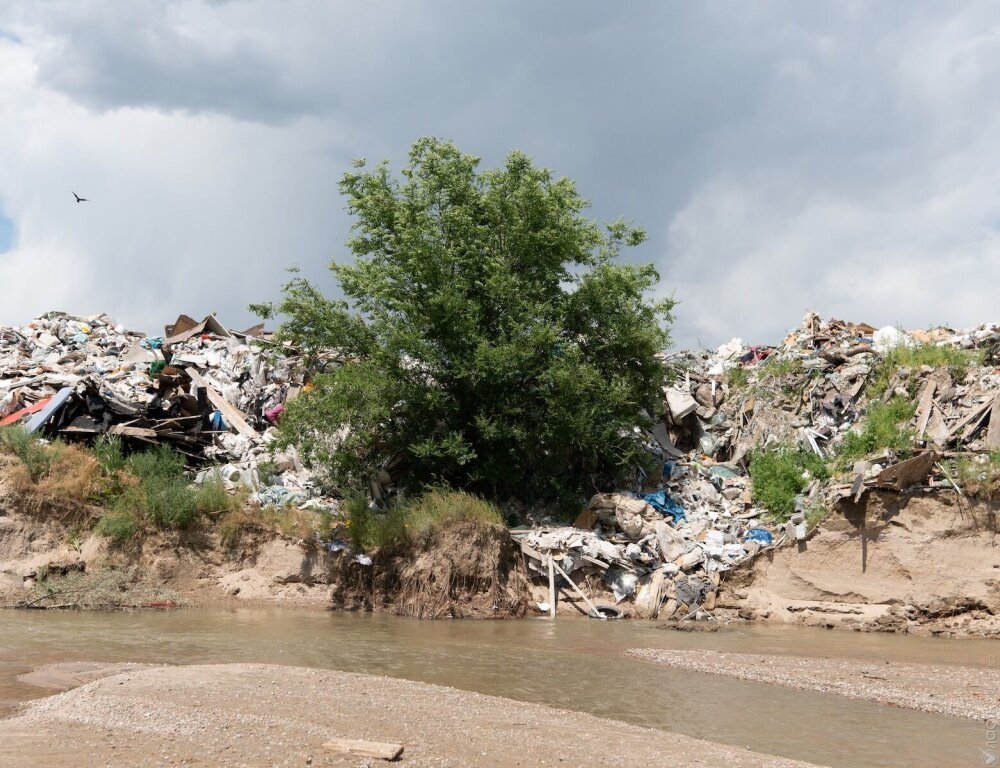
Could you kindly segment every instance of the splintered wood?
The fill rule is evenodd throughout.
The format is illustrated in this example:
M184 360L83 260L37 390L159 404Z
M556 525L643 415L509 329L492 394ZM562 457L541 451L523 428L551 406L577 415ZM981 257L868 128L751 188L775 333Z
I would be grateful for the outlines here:
M403 754L404 748L401 744L386 743L347 739L335 738L325 742L322 746L326 749L339 753L391 761L395 761Z

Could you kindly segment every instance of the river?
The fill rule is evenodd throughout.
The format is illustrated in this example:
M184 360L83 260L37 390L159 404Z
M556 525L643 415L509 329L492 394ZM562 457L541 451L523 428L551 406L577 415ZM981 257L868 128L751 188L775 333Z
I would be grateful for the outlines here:
M1000 646L994 641L952 640L786 627L743 626L711 633L664 631L645 621L602 622L570 618L488 622L460 621L419 621L379 615L280 609L213 609L126 613L5 611L0 616L0 711L10 712L17 702L47 693L18 682L15 676L40 664L59 661L122 661L184 664L232 662L279 663L395 676L570 709L831 766L941 766L978 764L985 726L980 723L814 693L665 668L624 657L625 648L644 647L828 656L863 660L967 665L985 668L994 663Z

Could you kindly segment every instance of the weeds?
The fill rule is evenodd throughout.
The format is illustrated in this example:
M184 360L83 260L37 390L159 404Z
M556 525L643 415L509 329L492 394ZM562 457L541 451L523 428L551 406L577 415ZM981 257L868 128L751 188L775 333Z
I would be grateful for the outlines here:
M947 368L953 379L957 381L964 379L970 367L979 363L983 355L977 350L966 350L951 346L924 345L909 347L900 345L890 350L883 355L875 368L873 377L866 388L866 394L871 398L881 397L889 389L893 377L899 369L904 367L913 369L928 366L932 368Z
M991 500L1000 485L1000 451L992 451L985 454L964 454L954 459L955 481L964 493L971 497Z
M727 370L725 375L727 386L733 391L740 391L746 388L749 384L749 373L746 368L738 365Z
M326 534L330 529L332 521L330 513L325 511L320 513L297 508L292 505L279 507L274 506L262 507L255 505L234 505L220 518L217 529L223 546L231 548L237 545L245 535L255 531L265 532L273 531L298 540L310 541L315 539L318 534Z
M121 440L115 436L101 436L94 445L94 453L102 469L106 474L111 475L125 468L126 461Z
M902 395L897 395L885 403L872 405L868 410L861 430L848 432L839 454L841 463L864 457L888 449L901 458L912 454L913 430L903 427L914 415L916 406L912 400Z
M414 500L398 503L385 512L370 509L365 498L361 497L350 499L343 505L347 515L347 533L353 548L359 551L378 549L407 541L416 541L426 536L438 527L465 521L476 521L503 525L504 521L502 514L495 506L476 496L443 488L433 488Z
M54 452L51 445L43 443L19 426L11 426L0 429L0 449L17 457L27 469L33 482L37 482L50 472Z
M749 468L752 485L753 501L765 507L776 520L785 521L794 511L795 497L802 493L813 478L824 479L830 475L822 459L815 453L785 446L754 452Z
M802 360L793 358L782 358L780 359L775 356L771 356L766 359L760 367L761 376L770 376L776 378L782 378L792 374L801 372L803 368Z

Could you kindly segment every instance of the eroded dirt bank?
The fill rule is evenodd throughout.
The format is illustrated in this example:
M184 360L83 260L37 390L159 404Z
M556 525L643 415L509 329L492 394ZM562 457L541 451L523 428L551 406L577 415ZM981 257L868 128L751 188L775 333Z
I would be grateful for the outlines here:
M728 576L718 604L748 619L880 631L924 632L937 634L1000 636L1000 549L997 537L997 503L972 502L951 492L903 494L873 492L857 503L844 501L822 522L806 542L769 552Z
M528 601L528 583L521 572L513 543L503 526L466 522L436 530L423 539L376 554L373 562L345 551L331 552L321 542L298 540L274 532L252 531L226 544L210 526L179 532L161 531L117 548L97 535L76 533L71 525L19 513L0 507L0 607L69 608L167 607L175 604L204 605L224 600L248 604L277 603L300 606L335 607L380 611L424 618L458 617L499 618L523 615Z
M436 686L382 677L290 667L243 664L147 668L118 674L27 705L20 716L0 722L0 766L45 766L55 768L82 765L138 766L188 763L224 766L357 766L371 763L365 759L329 753L321 744L334 737L399 743L405 745L404 762L411 766L534 766L538 765L601 766L668 765L803 766L807 764L583 714Z

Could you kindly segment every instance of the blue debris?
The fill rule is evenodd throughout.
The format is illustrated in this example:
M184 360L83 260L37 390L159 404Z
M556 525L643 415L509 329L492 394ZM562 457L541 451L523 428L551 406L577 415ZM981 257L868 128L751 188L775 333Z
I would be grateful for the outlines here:
M771 533L765 529L761 528L753 528L746 532L745 536L745 540L754 540L766 546L773 544L773 537Z
M686 520L684 509L681 505L668 496L664 490L653 493L646 494L641 498L662 514L671 516L675 525L682 520Z

